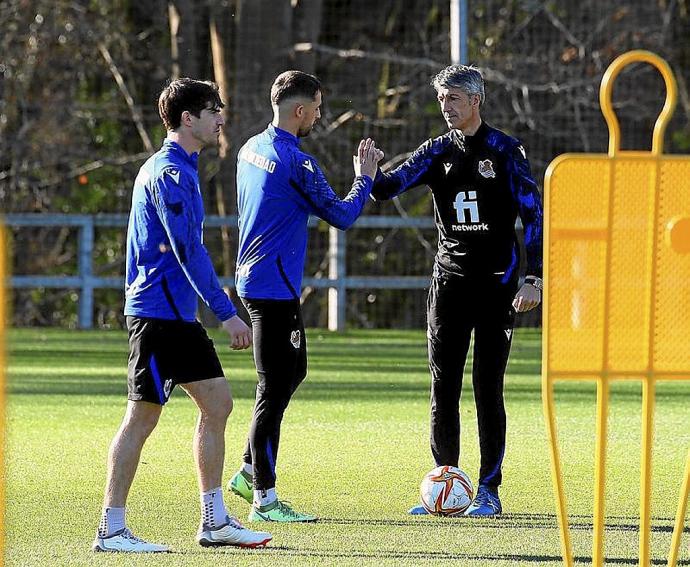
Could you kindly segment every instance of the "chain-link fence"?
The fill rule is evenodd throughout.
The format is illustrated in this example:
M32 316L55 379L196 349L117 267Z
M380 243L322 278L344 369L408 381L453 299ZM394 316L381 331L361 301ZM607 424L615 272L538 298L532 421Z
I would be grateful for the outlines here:
M351 155L360 137L372 136L386 153L387 167L397 164L426 139L445 130L429 81L450 60L450 0L285 0L167 1L102 3L6 0L0 7L0 205L6 212L127 212L135 172L163 136L154 101L167 78L176 74L216 79L229 103L228 125L220 156L207 152L202 157L200 170L208 214L228 214L234 212L234 157L239 146L271 120L268 91L275 74L290 67L317 73L324 85L323 120L302 146L315 156L340 195L352 182ZM688 82L690 75L690 18L686 1L486 1L468 0L468 60L484 69L488 95L482 114L487 122L522 139L540 186L546 166L556 155L568 151L606 152L608 135L598 104L598 87L605 68L618 54L633 48L648 48L669 60L679 82L679 106L667 132L666 152L688 152L690 145ZM348 232L347 272L351 275L429 275L436 246L434 229L371 229L355 227ZM622 127L624 148L649 148L652 127L663 100L664 84L652 69L640 68L619 78L614 96ZM370 327L423 327L425 289L387 290L373 288L348 292L347 324ZM15 229L11 269L17 274L70 272L77 264L76 236L71 228ZM13 301L15 324L75 324L77 311L74 291L16 290ZM123 231L106 229L96 231L97 275L123 274ZM421 187L390 203L368 205L365 214L424 216L433 214L430 193ZM207 243L221 275L233 274L237 232L214 230L207 232ZM306 277L326 277L328 256L328 231L321 225L311 231ZM122 325L122 292L104 289L96 294L96 321L103 325ZM327 292L306 289L303 295L307 325L325 325ZM519 320L519 324L539 324L538 311Z

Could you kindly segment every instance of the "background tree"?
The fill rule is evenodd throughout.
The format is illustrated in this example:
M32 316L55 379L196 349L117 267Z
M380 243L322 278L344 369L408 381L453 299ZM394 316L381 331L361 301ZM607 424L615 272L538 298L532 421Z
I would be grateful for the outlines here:
M235 212L234 170L237 150L247 138L264 128L271 118L268 90L274 76L289 67L317 73L325 85L322 121L302 146L316 156L336 189L342 193L352 180L351 152L361 136L373 136L387 153L388 166L394 166L426 138L445 131L429 81L434 72L449 63L449 0L166 0L101 2L94 0L6 0L0 4L0 208L6 212L127 213L135 172L165 136L154 102L168 79L183 74L217 80L228 103L227 125L219 151L202 154L200 174L209 215ZM606 151L608 135L597 101L602 72L617 55L632 48L648 48L669 60L679 84L679 107L667 131L666 152L688 152L690 145L690 103L687 84L690 77L690 19L686 0L599 2L595 0L555 0L550 2L469 0L469 59L484 69L487 80L486 120L523 140L539 182L549 161L564 151ZM428 275L436 247L434 230L375 230L355 228L348 232L348 272L354 275ZM651 131L663 98L663 83L654 70L641 68L622 74L613 96L623 129L623 148L649 148ZM13 229L12 270L17 274L73 274L76 270L76 231L66 228ZM363 326L423 326L425 291L371 290L348 293L348 321ZM76 290L16 290L13 299L14 324L76 324ZM101 229L96 234L96 274L116 276L124 273L123 229ZM206 239L220 274L233 274L237 230L207 230ZM368 206L367 214L429 215L433 208L427 191L417 189L392 204ZM122 290L98 290L96 318L101 325L122 325ZM320 226L311 232L308 275L326 275L328 232ZM308 289L304 299L308 325L325 324L325 292ZM538 314L522 319L523 324L537 324Z

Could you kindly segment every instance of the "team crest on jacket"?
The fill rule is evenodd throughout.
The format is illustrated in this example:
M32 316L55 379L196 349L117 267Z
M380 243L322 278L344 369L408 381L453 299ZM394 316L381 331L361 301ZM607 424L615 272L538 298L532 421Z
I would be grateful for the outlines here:
M300 347L301 339L301 335L300 330L296 330L291 332L290 341L292 345L296 350Z
M478 172L485 178L495 178L496 175L493 169L493 165L490 159L485 159L487 160L482 160L478 162Z

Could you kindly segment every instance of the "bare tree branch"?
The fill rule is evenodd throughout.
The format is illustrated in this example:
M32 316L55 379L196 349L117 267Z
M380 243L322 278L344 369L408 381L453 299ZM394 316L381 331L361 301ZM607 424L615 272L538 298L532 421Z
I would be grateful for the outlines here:
M367 51L356 49L341 49L315 43L297 43L292 46L292 51L297 52L314 51L346 59L365 59L384 62L389 62L401 65L416 65L438 70L448 65L449 61L438 61L426 58L409 57L382 52ZM591 84L597 78L589 78L564 82L551 81L539 84L532 84L508 78L501 72L482 65L482 73L487 80L497 83L509 88L522 89L525 85L531 90L537 92L548 92L557 93L580 88Z
M554 15L551 10L544 10L545 13L551 24L563 34L567 41L573 45L578 47L578 57L583 58L585 54L585 44L572 34L563 23L563 22Z
M154 147L145 128L142 116L140 110L136 105L125 82L108 49L103 42L98 42L98 48L117 84L119 89L123 96L129 108L134 123L145 147L150 154L154 151Z
M107 165L113 165L117 166L147 159L151 154L151 152L142 152L140 153L113 159L104 159L96 160L72 169L65 174L60 176L55 176L44 181L38 184L37 187L44 188L61 184L67 180L98 169ZM3 179L3 173L0 173L0 179Z

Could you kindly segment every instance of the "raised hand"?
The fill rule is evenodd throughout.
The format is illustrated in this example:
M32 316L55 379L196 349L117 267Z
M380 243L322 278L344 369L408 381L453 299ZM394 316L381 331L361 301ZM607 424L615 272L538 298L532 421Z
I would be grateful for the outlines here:
M356 176L364 175L374 179L378 168L378 163L384 158L384 153L380 149L376 148L374 140L368 138L360 141L358 148L357 155L353 157L354 172Z

